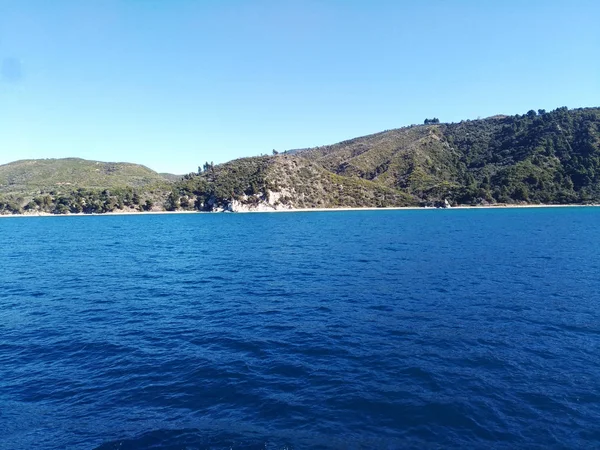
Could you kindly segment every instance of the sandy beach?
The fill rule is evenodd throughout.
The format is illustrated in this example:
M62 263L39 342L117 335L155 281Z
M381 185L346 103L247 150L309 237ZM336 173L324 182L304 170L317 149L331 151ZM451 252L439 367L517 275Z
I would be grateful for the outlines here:
M242 211L236 212L236 214L257 213L277 213L310 212L325 212L348 211L379 211L402 210L421 210L425 211L438 210L454 210L477 209L506 209L529 208L560 208L583 207L598 207L599 205L582 205L578 204L558 205L504 205L498 205L472 206L466 205L447 208L425 207L366 207L320 208L301 208L269 210L253 211Z
M448 208L422 207L354 207L332 208L298 208L232 212L228 211L215 211L211 212L203 211L118 211L99 214L86 214L82 213L74 214L54 214L45 212L35 213L13 214L4 215L0 214L0 218L46 217L78 217L101 216L153 215L207 214L231 213L238 214L280 213L319 212L369 211L418 210L426 211L439 210L491 209L551 208L563 208L600 207L595 204L589 205L573 204L561 205L545 204L517 205L503 204L499 205L471 206L467 205Z

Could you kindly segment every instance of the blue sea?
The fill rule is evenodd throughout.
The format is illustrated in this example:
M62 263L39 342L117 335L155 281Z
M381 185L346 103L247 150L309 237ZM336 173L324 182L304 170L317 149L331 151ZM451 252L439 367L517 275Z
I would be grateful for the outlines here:
M600 208L541 208L513 209L322 212L275 214L221 214L53 217L0 219L0 449L268 449L531 448L600 448Z

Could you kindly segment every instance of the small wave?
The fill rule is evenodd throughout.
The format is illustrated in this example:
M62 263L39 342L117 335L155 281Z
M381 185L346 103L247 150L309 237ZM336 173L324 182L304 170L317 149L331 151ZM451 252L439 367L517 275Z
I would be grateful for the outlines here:
M184 429L178 430L161 429L148 432L132 438L113 440L99 445L95 450L179 450L197 449L208 450L294 450L293 446L285 444L274 443L265 439L240 437L232 434L225 434L211 435L196 429Z

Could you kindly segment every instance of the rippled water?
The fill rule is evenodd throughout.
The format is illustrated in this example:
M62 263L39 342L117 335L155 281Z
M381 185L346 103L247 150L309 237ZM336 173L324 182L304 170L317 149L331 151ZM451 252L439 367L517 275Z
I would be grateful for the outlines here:
M222 449L469 447L474 448L596 447L600 446L600 210L591 208L560 209L392 211L237 215L221 214L0 219L0 448L75 449L201 448Z

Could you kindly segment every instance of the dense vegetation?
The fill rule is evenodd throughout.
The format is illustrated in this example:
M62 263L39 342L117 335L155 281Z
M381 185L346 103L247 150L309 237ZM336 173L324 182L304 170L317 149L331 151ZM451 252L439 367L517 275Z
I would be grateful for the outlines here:
M369 179L414 195L422 205L435 203L446 199L455 204L520 203L554 203L558 204L600 202L600 108L575 109L559 108L551 112L531 110L525 115L501 116L452 124L438 124L428 119L426 125L393 130L333 145L301 152L306 157L339 174Z
M452 147L459 151L461 176L459 180L461 188L454 191L455 200L461 203L479 203L483 201L504 203L523 202L546 203L580 203L600 201L600 109L579 109L569 111L566 107L550 112L530 110L527 114L451 124L441 126L441 130Z
M575 109L559 108L550 112L532 110L523 115L490 117L486 119L443 124L436 118L425 120L425 124L387 131L346 141L333 145L236 160L220 165L206 163L195 172L181 177L158 174L144 167L131 164L101 163L76 159L21 161L0 167L0 214L47 212L52 213L102 213L115 211L182 210L198 210L203 211L301 207L430 206L450 204L543 203L551 204L600 203L600 108Z
M155 204L161 204L166 190L173 184L173 179L182 179L173 175L161 175L141 165L124 163L106 163L75 158L65 159L23 160L0 166L0 214L39 213L65 214L70 213L103 213L117 211L144 211L151 210Z
M93 189L108 189L126 186L141 188L155 184L165 183L168 179L146 167L137 164L123 163L109 163L85 160L77 158L22 160L0 166L0 193L15 192L28 192L34 190L76 189L80 188Z
M21 196L11 195L0 196L0 214L42 213L63 214L75 214L79 213L92 214L98 214L119 211L150 211L155 206L151 196L156 193L135 190L131 188L119 188L111 191L107 190L88 190L79 188L75 191L61 193L57 191L43 192L33 196L24 204L25 198Z

